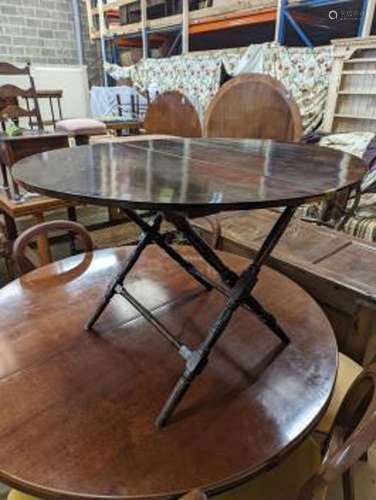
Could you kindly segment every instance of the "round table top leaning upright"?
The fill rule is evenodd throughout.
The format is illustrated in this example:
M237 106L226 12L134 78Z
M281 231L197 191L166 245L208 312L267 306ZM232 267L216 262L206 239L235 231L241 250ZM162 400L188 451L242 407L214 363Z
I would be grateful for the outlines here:
M51 151L30 157L18 163L13 169L15 178L28 189L50 196L64 199L125 208L170 211L176 210L189 214L220 212L226 210L251 209L284 206L296 206L310 200L333 196L335 192L357 184L365 172L365 164L361 159L332 149L292 143L282 143L269 140L187 139L172 139L103 144Z
M166 427L160 430L155 427L155 418L184 365L183 361L130 304L115 297L96 325L95 333L84 330L88 315L105 291L108 284L131 252L132 246L73 257L38 269L9 284L0 291L1 330L0 335L1 370L0 383L0 480L42 498L148 498L170 498L197 487L213 492L226 490L274 465L305 438L322 417L334 386L337 364L337 346L330 324L318 304L296 284L269 268L263 268L254 294L278 319L290 336L290 344L284 344L254 315L241 307L212 352L206 370L198 377ZM190 345L197 345L206 335L209 326L225 303L225 297L216 291L207 292L155 245L150 245L127 281L127 289L167 326L173 326L178 338ZM216 279L216 273L189 247L178 247L183 255L212 279ZM228 254L220 254L227 264L238 272L248 264L246 259Z

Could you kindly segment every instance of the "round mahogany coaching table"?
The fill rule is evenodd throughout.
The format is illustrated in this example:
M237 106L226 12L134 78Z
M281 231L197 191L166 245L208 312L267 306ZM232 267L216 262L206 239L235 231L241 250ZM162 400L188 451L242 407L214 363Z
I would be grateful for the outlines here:
M86 146L44 153L22 161L14 169L15 177L27 188L54 197L119 207L144 231L137 246L75 256L37 270L8 285L0 292L1 328L0 337L1 356L0 395L3 410L0 417L0 480L41 497L88 498L170 498L200 486L211 494L229 489L275 464L304 438L322 417L334 386L338 352L330 324L316 302L292 281L263 265L283 234L297 206L306 201L318 199L359 183L364 171L363 163L354 157L327 149L257 140L200 140L147 141ZM214 251L193 231L188 218L230 210L249 210L267 207L285 207L253 262L235 256ZM171 246L159 231L164 218L184 234L191 246ZM155 214L145 221L137 210L150 210Z

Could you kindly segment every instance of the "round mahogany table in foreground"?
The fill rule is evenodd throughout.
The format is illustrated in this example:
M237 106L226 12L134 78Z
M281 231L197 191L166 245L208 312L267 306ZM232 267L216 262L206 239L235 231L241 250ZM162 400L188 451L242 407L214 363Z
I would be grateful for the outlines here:
M84 330L88 312L103 294L111 278L121 267L132 248L122 248L73 257L37 270L8 285L0 291L1 330L0 335L0 402L0 480L41 497L84 498L167 498L200 486L210 493L226 490L275 464L305 437L320 419L330 398L336 376L337 348L330 324L316 302L296 284L269 268L263 268L254 295L279 319L292 341L285 345L254 315L240 307L211 355L207 369L197 378L166 428L156 430L154 418L185 362L155 332L152 326L125 301L115 297L96 325L96 333ZM145 250L140 263L127 278L127 289L166 325L173 325L178 337L195 346L205 337L208 326L223 306L225 298L215 290L208 292L184 272L154 244ZM214 280L215 272L188 247L178 247L181 253ZM248 264L244 258L220 253L223 260L238 272Z

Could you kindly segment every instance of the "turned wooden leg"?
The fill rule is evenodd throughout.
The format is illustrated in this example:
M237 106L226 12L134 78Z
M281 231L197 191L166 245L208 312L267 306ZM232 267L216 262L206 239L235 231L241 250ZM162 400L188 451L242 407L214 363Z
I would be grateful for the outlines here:
M73 233L69 233L70 254L74 256L77 252L76 243L75 237ZM68 219L73 222L77 222L77 214L76 207L74 206L69 206L67 210L68 214Z
M118 208L114 207L108 207L109 222L115 222L124 219L124 217Z
M353 471L351 467L350 469L343 474L342 478L343 496L344 500L355 500L355 492L354 488Z
M52 262L52 255L48 237L44 235L42 235L37 238L37 247L39 262L41 266L48 264ZM38 213L33 215L33 219L35 224L44 223L44 217L43 213Z
M87 135L84 135L80 136L75 136L75 140L76 146L87 145L89 144L89 136Z

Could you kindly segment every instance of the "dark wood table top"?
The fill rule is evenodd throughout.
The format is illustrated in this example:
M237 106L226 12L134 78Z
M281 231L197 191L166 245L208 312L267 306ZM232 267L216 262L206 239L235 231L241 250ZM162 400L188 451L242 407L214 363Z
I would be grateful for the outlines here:
M196 211L208 211L213 213L225 210L246 209L290 205L295 206L312 199L333 196L336 191L359 183L365 171L365 163L354 156L331 149L312 146L261 140L185 139L173 139L104 144L54 151L23 160L14 170L14 175L26 188L51 196L78 200L98 204L137 209Z
M268 468L299 443L321 418L330 397L336 375L337 349L331 326L317 303L296 284L269 268L264 268L254 294L280 321L289 334L292 343L284 345L253 315L243 309L239 310L211 356L207 368L187 394L167 427L157 430L154 424L155 417L182 369L183 361L140 315L122 300L114 299L96 326L96 335L84 330L87 316L132 248L126 247L71 258L39 269L11 283L0 291L0 402L0 480L43 498L82 498L86 495L97 498L165 498L200 486L211 493L226 489ZM208 293L185 273L177 272L176 264L155 246L149 246L143 257L143 265L135 268L128 280L127 289L151 310L185 342L195 346L207 333L207 329L224 303L224 296L214 291ZM181 247L181 252L201 270L215 279L215 273L188 247ZM238 272L247 265L246 259L228 254L221 254L226 263Z

